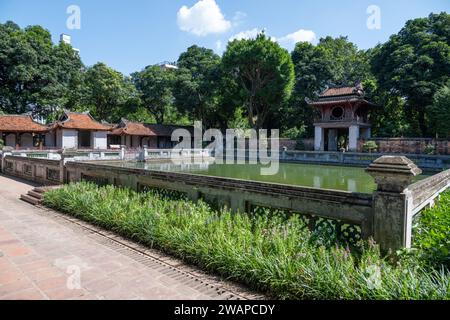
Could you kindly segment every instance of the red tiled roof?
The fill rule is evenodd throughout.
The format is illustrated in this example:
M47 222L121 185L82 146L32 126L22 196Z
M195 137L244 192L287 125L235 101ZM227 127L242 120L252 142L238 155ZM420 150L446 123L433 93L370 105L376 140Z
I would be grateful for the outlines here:
M111 131L111 135L121 135L144 136L150 136L171 137L173 132L177 129L188 129L192 134L193 130L192 127L171 125L153 124L140 123L136 122L131 122L124 119L116 128Z
M94 120L89 113L83 113L65 112L65 119L57 122L54 125L55 129L57 127L64 129L90 130L101 131L110 131L111 127L107 125L102 124Z
M48 131L49 128L34 121L30 115L0 115L0 132L31 132L42 133Z
M330 88L324 91L320 96L321 97L340 96L344 95L348 95L357 94L358 90L356 87L337 87L335 88Z
M123 135L142 136L156 136L156 134L149 128L144 124L142 123L130 122L126 122L124 127L118 127L112 130L111 134L114 135Z

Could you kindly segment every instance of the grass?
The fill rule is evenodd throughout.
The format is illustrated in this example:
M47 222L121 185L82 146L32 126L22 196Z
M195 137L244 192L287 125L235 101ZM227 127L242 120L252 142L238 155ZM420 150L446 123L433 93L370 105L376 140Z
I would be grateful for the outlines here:
M298 216L288 218L276 215L268 217L233 214L227 211L215 211L203 202L194 203L184 199L169 199L155 193L140 193L111 186L101 187L86 183L76 183L48 192L44 195L44 202L47 206L109 229L152 247L158 248L199 266L203 269L243 283L278 299L450 299L450 273L443 268L432 268L422 263L418 254L401 253L393 259L383 259L374 243L363 243L358 251L339 245L328 245L317 236L310 232Z
M450 191L441 195L438 205L430 209L425 210L421 215L414 227L414 242L421 258L431 266L443 265L450 271Z

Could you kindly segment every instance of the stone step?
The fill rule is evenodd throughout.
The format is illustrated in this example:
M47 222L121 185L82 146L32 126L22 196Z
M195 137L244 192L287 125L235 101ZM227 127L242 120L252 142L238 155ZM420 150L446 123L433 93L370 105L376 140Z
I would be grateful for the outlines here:
M20 197L20 199L24 201L33 205L39 205L41 202L41 200L31 196L30 195L22 194Z
M42 194L46 192L46 191L45 187L36 187L31 191L35 191L34 192Z
M43 193L38 192L34 190L30 190L32 191L28 191L27 195L28 195L32 197L39 199L37 200L42 200L43 196Z

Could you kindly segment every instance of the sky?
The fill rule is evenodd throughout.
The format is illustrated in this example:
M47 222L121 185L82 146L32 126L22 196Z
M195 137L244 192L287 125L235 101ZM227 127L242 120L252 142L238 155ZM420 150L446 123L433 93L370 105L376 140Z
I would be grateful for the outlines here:
M40 25L49 30L55 42L59 41L59 35L63 33L72 36L72 45L80 50L82 60L88 67L100 61L125 74L141 70L146 66L166 61L176 61L181 53L194 44L213 49L219 54L223 53L229 40L253 37L262 30L290 52L298 41L307 41L315 44L321 38L327 36L346 36L361 49L367 49L388 40L390 35L398 32L409 19L428 16L432 12L450 12L450 0L266 0L75 0L0 0L0 24L10 20L23 27L30 25Z

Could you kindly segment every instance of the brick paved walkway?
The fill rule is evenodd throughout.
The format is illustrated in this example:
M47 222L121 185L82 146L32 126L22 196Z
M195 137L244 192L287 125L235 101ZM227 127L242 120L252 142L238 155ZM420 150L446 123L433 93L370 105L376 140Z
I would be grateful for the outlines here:
M31 189L32 185L19 180L14 180L0 175L0 300L11 299L178 299L241 299L246 297L242 288L206 275L199 271L156 251L146 249L106 232L99 234L99 230L75 219L30 205L19 200L19 195Z

